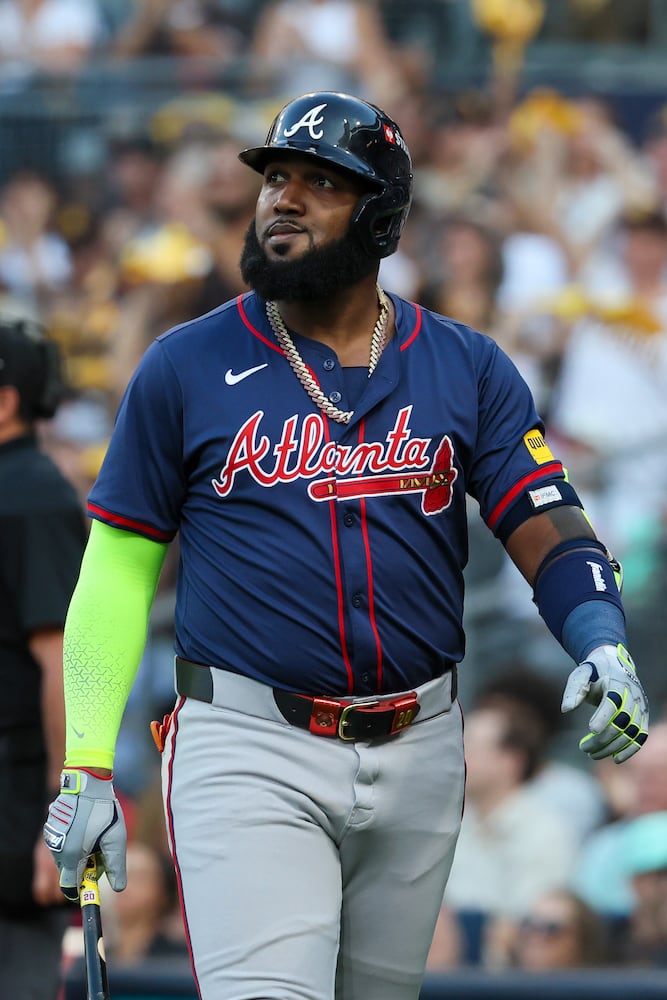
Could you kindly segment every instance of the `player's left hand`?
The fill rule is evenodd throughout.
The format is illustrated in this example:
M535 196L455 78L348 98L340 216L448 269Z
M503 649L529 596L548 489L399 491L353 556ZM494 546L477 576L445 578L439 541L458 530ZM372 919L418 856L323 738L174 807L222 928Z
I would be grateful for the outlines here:
M596 760L610 756L619 764L637 752L646 741L649 715L648 702L629 653L622 644L606 644L595 648L570 674L564 691L561 708L562 712L569 712L585 702L599 706L589 720L590 732L579 743L580 748Z

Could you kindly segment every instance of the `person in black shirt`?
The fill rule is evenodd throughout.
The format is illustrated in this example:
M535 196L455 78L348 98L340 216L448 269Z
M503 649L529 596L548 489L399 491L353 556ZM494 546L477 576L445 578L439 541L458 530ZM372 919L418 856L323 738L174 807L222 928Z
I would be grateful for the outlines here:
M59 890L57 872L40 834L48 803L57 792L64 747L64 709L62 663L62 639L66 610L77 578L86 538L85 521L78 496L70 483L38 445L36 421L53 417L63 392L57 349L32 324L0 318L0 691L0 972L0 996L19 1000L51 1000L59 993L62 940L71 915Z

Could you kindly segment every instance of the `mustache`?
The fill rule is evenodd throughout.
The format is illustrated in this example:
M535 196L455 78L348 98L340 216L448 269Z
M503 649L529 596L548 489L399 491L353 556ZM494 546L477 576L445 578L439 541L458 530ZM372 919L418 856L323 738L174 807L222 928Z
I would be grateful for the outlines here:
M288 229L294 232L309 233L308 228L297 223L289 218L281 217L273 220L263 231L261 238L264 239L270 237L272 233L279 229Z

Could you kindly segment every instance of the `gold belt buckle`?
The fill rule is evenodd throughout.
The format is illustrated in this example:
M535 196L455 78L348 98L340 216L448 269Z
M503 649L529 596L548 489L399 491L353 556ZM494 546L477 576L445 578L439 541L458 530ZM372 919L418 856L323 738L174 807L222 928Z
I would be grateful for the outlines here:
M368 699L370 700L356 702L346 705L341 711L338 724L338 735L341 740L346 741L355 741L354 737L345 735L344 729L347 724L348 726L347 717L353 709L359 709L376 706L382 703L378 699Z

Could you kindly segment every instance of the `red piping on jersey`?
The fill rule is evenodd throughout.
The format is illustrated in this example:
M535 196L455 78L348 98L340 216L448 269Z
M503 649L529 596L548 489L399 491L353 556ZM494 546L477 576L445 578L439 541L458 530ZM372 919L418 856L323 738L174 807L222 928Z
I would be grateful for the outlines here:
M167 769L167 785L165 802L167 819L168 834L175 871L179 900L183 921L187 946L195 985L198 997L202 998L195 966L189 927L185 905L181 872L177 856L174 831L174 820L171 802L171 797L173 781L173 769L175 754L175 747L178 730L178 714L186 699L181 696L172 714L172 730L168 764Z
M282 350L276 343L269 339L257 329L252 324L248 318L243 305L243 298L249 293L243 293L238 296L236 302L239 314L242 321L252 334L258 338L267 346L281 354L285 354Z
M165 532L155 528L142 522L109 512L98 506L88 501L87 507L88 513L92 516L96 516L113 526L131 531L143 533L158 541L171 541L173 537L173 533Z
M374 600L373 572L368 530L368 525L366 513L366 499L362 498L360 502L362 533L366 556L367 568L369 611L370 622L375 641L377 656L377 687L378 693L382 692L383 668L382 648L377 625Z
M558 460L541 466L533 472L524 477L510 489L510 490L491 513L487 521L488 527L493 530L503 514L515 498L531 483L546 476L559 475L563 475L563 469L562 465Z
M348 685L348 693L352 693L354 689L354 678L347 648L344 617L344 600L336 519L335 505L330 503L329 507L332 539L333 560L336 589L339 632L341 644L341 650L346 670ZM330 440L329 428L325 424L324 431L325 440L328 444Z
M420 306L416 303L411 303L414 307L416 312L415 325L409 337L400 347L400 351L405 350L414 340L417 336L420 330L422 322L422 311Z
M361 497L360 506L362 535L366 558L369 608L369 618L375 641L377 656L377 666L376 671L378 694L382 691L383 668L382 647L377 626L374 599L373 572L369 538L366 505L366 499ZM363 418L360 423L358 443L363 443L365 430L365 421Z
M246 314L242 303L243 295L239 295L237 299L237 305L240 316L243 322L250 331L252 333L265 344L285 357L287 357L281 347L277 344L268 339L258 330L251 324ZM313 370L306 364L307 370L318 386L320 385L319 381Z
M341 643L341 649L346 669L348 684L348 693L352 693L354 686L353 673L347 649L343 606L344 606L337 529L334 504L329 505L332 536L333 555L337 597L339 631Z

